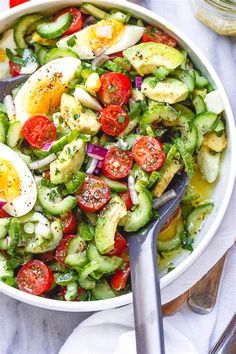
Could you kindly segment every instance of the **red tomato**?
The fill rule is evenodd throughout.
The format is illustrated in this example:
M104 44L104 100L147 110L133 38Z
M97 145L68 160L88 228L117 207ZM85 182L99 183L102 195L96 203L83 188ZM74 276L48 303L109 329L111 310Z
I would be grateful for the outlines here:
M110 194L110 189L106 183L99 177L95 176L87 176L84 182L77 192L76 191L77 201L80 208L87 212L95 212L101 209L107 203L110 198L111 192Z
M133 203L130 196L130 192L128 191L124 191L126 192L119 193L119 197L125 202L127 210L129 210L133 207Z
M61 216L60 219L62 223L63 227L63 233L64 235L73 234L76 232L76 217L74 211L72 211L68 213Z
M152 27L153 26L147 26L147 28L146 28L142 38L142 42L151 42L162 43L176 48L177 42L174 38L160 30Z
M121 106L127 103L131 95L132 86L131 83L130 79L125 75L117 72L111 72L104 74L100 77L101 85L100 90L99 88L98 94L100 99L104 105L117 105Z
M127 248L127 242L125 238L117 231L115 235L115 243L113 249L106 255L113 256L120 256Z
M30 145L36 148L40 148L41 149L46 143L54 141L56 138L56 128L54 124L47 118L43 116L39 115L32 117L26 121L22 129L24 137Z
M30 0L9 0L9 4L10 8L14 7L29 1Z
M7 212L2 209L0 209L0 219L3 218L7 218L11 217Z
M181 212L181 208L179 206L175 211L167 220L164 224L161 229L161 231L163 231L168 228L171 223L177 218L180 216Z
M51 288L53 281L53 273L51 269L45 265L42 261L38 260L31 260L22 266L17 275L17 280L19 289L25 292L35 295L39 295L47 291Z
M77 8L73 7L69 8L67 8L59 12L55 17L56 18L57 18L62 15L69 12L72 16L72 22L70 27L69 28L63 35L70 35L78 31L82 28L83 22L82 14L81 13Z
M132 154L135 160L145 171L150 172L154 171L160 168L163 164L165 160L165 154L163 150L162 145L157 139L151 137L145 136L144 136L139 139L135 141L134 146L133 144Z
M130 265L128 262L125 267L125 270L118 269L112 277L110 282L112 287L117 291L118 291L125 288L127 280L129 276L130 272Z
M109 55L110 60L111 59L115 59L113 58L119 57L123 58L123 53L124 52L120 51Z
M56 249L55 255L55 259L60 263L64 265L65 259L67 257L67 253L69 245L71 240L77 236L75 235L67 235L62 238L62 239L59 243Z
M108 106L102 109L100 113L100 119L101 127L104 133L111 136L118 136L125 130L129 123L129 119L128 115L120 106L116 105L108 105Z
M80 301L81 294L82 295L83 295L85 291L83 288L78 288L77 295L77 297L72 301ZM66 287L62 287L60 294L62 297L64 301L66 301L65 299L65 295L67 290Z
M122 150L116 147L112 147L108 152L105 157L104 162L103 160L102 171L103 175L111 179L122 179L128 176L132 167L133 163L133 160L132 155L129 151L125 150Z
M43 262L48 263L46 262L50 262L55 259L55 250L53 251L49 251L45 253L41 254L38 254L37 257L38 258Z
M9 61L10 71L12 77L15 77L20 75L21 68L20 65L16 64L11 61Z

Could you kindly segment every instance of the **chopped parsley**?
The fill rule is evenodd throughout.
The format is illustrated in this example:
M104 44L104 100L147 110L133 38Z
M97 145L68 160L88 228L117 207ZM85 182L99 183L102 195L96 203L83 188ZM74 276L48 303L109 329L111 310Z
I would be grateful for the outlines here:
M66 42L69 47L71 47L75 46L77 37L75 35L73 36L69 39L66 41L68 42Z

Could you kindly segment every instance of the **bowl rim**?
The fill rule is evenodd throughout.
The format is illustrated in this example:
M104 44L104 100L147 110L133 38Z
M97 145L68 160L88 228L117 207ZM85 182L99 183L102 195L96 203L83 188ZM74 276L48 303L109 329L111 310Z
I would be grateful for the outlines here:
M227 118L228 132L228 136L230 143L230 147L229 151L230 157L229 167L230 167L228 182L224 197L220 207L216 212L214 222L207 231L204 237L189 256L184 260L171 272L161 278L160 283L162 289L176 279L191 267L191 266L207 247L214 236L221 223L227 209L233 190L236 172L236 160L233 159L234 153L236 153L236 142L234 139L236 132L233 113L225 90L218 76L210 63L194 43L181 31L164 18L145 8L125 0L120 0L118 4L115 0L86 0L98 6L122 8L131 12L135 12L141 17L149 18L150 22L159 24L181 39L182 45L191 49L191 50L207 70L210 76L213 80L221 94L224 105ZM132 302L132 293L130 293L113 298L103 300L74 302L66 302L40 297L25 293L1 282L0 283L0 292L28 304L43 308L68 312L85 312L103 310L122 306ZM39 1L28 2L12 9L4 11L0 16L0 23L5 22L12 17L16 18L24 14L36 11L44 11L46 7L50 4L50 9L57 6L63 8L65 4L64 0L48 0L43 2ZM69 3L74 3L74 6L81 5L82 1L70 0ZM42 10L37 9L42 6Z

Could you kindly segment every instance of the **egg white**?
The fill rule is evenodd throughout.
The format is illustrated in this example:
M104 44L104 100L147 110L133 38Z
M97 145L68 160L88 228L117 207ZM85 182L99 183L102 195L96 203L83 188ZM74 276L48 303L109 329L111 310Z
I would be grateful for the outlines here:
M37 197L37 190L35 181L33 176L29 169L23 160L19 156L17 153L7 146L1 143L0 144L0 158L4 159L8 161L13 165L17 172L21 182L20 195L10 202L4 205L3 209L10 215L15 217L19 217L26 214L31 211L35 204Z
M78 54L80 59L85 60L93 59L96 56L89 44L86 40L87 38L86 34L93 25L87 27L82 30L71 35L63 38L57 42L57 47L68 48L74 51ZM124 30L118 42L113 44L105 50L104 54L110 54L115 53L119 51L122 51L136 44L141 38L144 32L144 28L139 26L131 25L125 25ZM68 46L67 41L74 36L76 37L75 41L75 45L72 47Z
M6 48L7 48L11 50L13 52L16 47L16 45L14 40L13 31L14 33L13 29L8 29L10 30L5 31L0 41L0 48L4 50L5 52ZM7 56L6 55L6 60L5 58L4 62L0 62L0 79L6 79L10 77L11 77L9 64L9 60Z
M81 66L81 62L79 59L72 57L66 57L53 60L48 63L40 68L30 76L30 77L19 90L14 100L16 115L16 120L20 121L22 125L32 116L27 111L26 99L25 99L27 92L30 92L35 86L36 88L39 81L46 81L50 84L52 76L57 73L60 73L62 77L61 80L62 84L68 84L74 76L77 69ZM42 113L44 112L38 112L38 114Z

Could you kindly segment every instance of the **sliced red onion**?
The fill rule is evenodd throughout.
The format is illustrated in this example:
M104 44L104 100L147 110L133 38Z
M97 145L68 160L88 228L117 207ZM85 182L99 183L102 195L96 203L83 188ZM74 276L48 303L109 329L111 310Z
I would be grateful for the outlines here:
M0 200L0 209L4 207L4 205L8 202L1 200Z
M91 160L91 162L87 170L86 171L87 174L93 174L93 173L95 170L96 169L98 160L94 158Z
M99 174L101 171L101 170L103 163L101 160L98 160L96 167L96 169L94 171L95 174Z
M175 198L176 196L176 192L172 189L162 194L159 198L155 198L153 201L153 209L157 209L168 202L169 201Z
M42 149L43 151L48 152L50 150L51 146L52 145L54 141L50 142L49 142L44 145Z
M54 153L52 154L51 154L43 159L34 161L31 163L30 163L29 167L32 171L33 170L39 169L49 164L57 158L57 157Z
M96 57L96 58L92 60L91 65L92 63L92 69L95 70L96 70L96 68L104 64L109 58L110 57L104 54L102 54Z
M128 187L130 194L131 199L133 204L135 205L139 204L138 197L138 195L135 189L135 180L133 176L131 175L129 175L128 180Z
M141 76L136 76L135 79L135 86L137 89L141 89L142 84L142 80L143 80Z
M99 145L88 143L87 146L87 154L88 156L98 160L103 160L105 157L108 151L107 149Z

